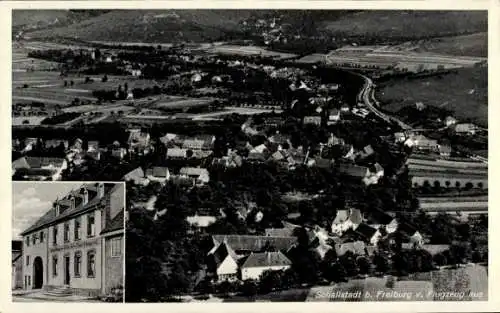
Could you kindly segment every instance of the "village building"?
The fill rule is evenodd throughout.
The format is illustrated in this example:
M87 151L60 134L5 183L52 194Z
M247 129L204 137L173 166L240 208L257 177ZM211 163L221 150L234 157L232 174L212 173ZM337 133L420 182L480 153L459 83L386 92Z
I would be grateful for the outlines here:
M123 180L127 182L132 182L137 185L141 185L145 186L149 184L149 180L146 177L145 173L141 167L139 167L135 169L124 175Z
M69 143L67 140L59 139L50 139L45 141L45 148L48 149L52 149L62 147L64 147L65 152L69 147Z
M12 274L11 283L12 289L23 289L23 262L24 258L23 257L22 240L12 240L12 246L11 250L12 260Z
M241 280L247 280L251 279L255 280L259 280L264 272L269 271L279 271L288 269L291 267L292 263L282 252L278 251L279 252L271 252L251 253L247 258L241 267Z
M158 182L164 185L168 181L170 180L170 172L168 168L166 167L155 166L147 169L145 175L146 179L151 182Z
M460 124L456 124L454 129L457 134L466 134L473 135L477 132L478 128L477 125L470 123L458 123Z
M321 126L322 119L321 116L305 116L303 120L303 124L306 125L310 125Z
M167 151L166 155L167 159L185 159L188 157L187 154L188 150L187 149L173 148L168 148Z
M236 280L242 277L243 264L246 257L250 257L253 253L258 255L252 258L259 259L266 248L271 247L277 251L287 251L297 243L297 237L278 237L250 235L213 235L212 238L214 246L208 253L209 267L210 272L216 274L218 281L230 280ZM271 262L268 264L265 262L258 262L254 263L252 260L247 264L245 277L252 277L267 270L272 270L278 266L287 266L281 257L277 256L281 262Z
M338 257L342 256L348 252L350 252L356 255L365 255L366 253L366 247L365 242L361 241L353 241L349 242L337 243L335 245L335 251Z
M132 153L145 154L149 153L150 147L149 149L150 143L150 134L146 132L144 132L139 129L132 129L130 130L129 131L129 136L128 141L129 153Z
M414 147L419 150L423 151L434 152L438 152L439 150L439 146L437 140L431 139L428 138L422 135L414 135L416 136L411 136L405 141L405 145L409 146L410 147Z
M184 177L189 178L192 180L194 185L203 184L207 184L210 180L210 178L208 170L204 168L187 167L183 167L182 169L181 167L179 174Z
M445 126L449 127L456 124L457 122L457 121L454 117L450 116L447 116L444 121Z
M332 109L329 111L327 124L330 125L335 124L340 121L341 117L340 112L340 110L336 109Z
M108 293L114 288L124 286L123 276L124 264L124 184L100 183L82 185L80 189L69 192L64 198L55 200L52 207L33 224L21 234L24 244L23 288L26 290L43 289L48 293L61 294L61 290L66 294L77 294L95 296Z
M36 157L31 157L25 156L13 161L12 166L12 175L16 175L17 177L21 177L25 180L48 180L53 181L60 180L62 173L68 166L66 159L60 158Z
M358 209L351 209L345 210L338 210L335 218L331 226L331 232L336 235L340 236L349 229L355 228L355 227L363 222L363 217L361 211Z
M346 231L341 237L344 242L349 241L356 241L360 240L368 244L376 246L379 240L382 236L379 230L365 223L361 223L355 227Z
M186 220L190 226L190 227L198 230L207 228L208 227L217 221L217 217L216 216L201 214L196 213L196 214L189 216L186 217Z
M449 157L451 153L452 149L450 145L448 144L439 144L439 147L438 147L440 155L444 157Z
M212 162L213 166L221 166L225 168L234 168L241 167L243 162L243 160L241 156L236 153L238 152L230 150L229 148L227 155L220 158L214 158Z

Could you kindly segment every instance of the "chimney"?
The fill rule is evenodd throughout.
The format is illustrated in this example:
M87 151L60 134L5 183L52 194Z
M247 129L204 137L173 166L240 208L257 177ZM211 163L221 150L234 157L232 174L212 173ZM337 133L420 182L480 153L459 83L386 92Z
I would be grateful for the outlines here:
M98 193L97 191L98 197L99 199L103 197L104 197L104 184L102 183L98 183L98 187L97 185Z
M57 217L60 213L60 207L58 201L58 200L57 198L54 204L55 210L55 214Z
M75 208L75 197L73 196L71 196L70 201L70 208L71 210Z
M89 199L88 198L88 192L86 188L84 187L82 187L80 191L80 192L82 195L83 202L82 205L86 205L87 204Z

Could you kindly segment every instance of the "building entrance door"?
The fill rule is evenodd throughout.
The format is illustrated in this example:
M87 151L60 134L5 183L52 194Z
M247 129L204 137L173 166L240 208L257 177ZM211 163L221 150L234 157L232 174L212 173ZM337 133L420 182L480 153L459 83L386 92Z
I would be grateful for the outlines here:
M35 257L33 264L33 287L34 289L38 289L42 288L43 284L43 262L41 258L42 257Z
M69 256L65 256L64 259L64 283L65 285L69 285L70 283L70 258Z

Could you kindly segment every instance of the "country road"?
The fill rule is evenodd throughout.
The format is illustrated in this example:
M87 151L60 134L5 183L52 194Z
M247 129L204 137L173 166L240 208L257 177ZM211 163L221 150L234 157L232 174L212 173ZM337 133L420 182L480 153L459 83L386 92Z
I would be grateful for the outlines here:
M387 115L376 108L378 103L374 96L374 85L372 80L366 76L358 73L352 72L353 74L358 76L364 79L365 83L362 88L358 96L358 102L362 102L366 105L369 110L380 118L384 120L388 123L396 122L403 130L412 130L411 126L392 116Z

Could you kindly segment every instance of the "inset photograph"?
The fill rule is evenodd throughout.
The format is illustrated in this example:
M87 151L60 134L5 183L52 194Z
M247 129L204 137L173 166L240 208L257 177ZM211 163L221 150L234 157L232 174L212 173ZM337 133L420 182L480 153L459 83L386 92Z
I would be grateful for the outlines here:
M86 302L122 302L124 286L124 261L125 183L40 182L13 182L12 259L12 294L14 302L58 301L63 302L75 301Z

